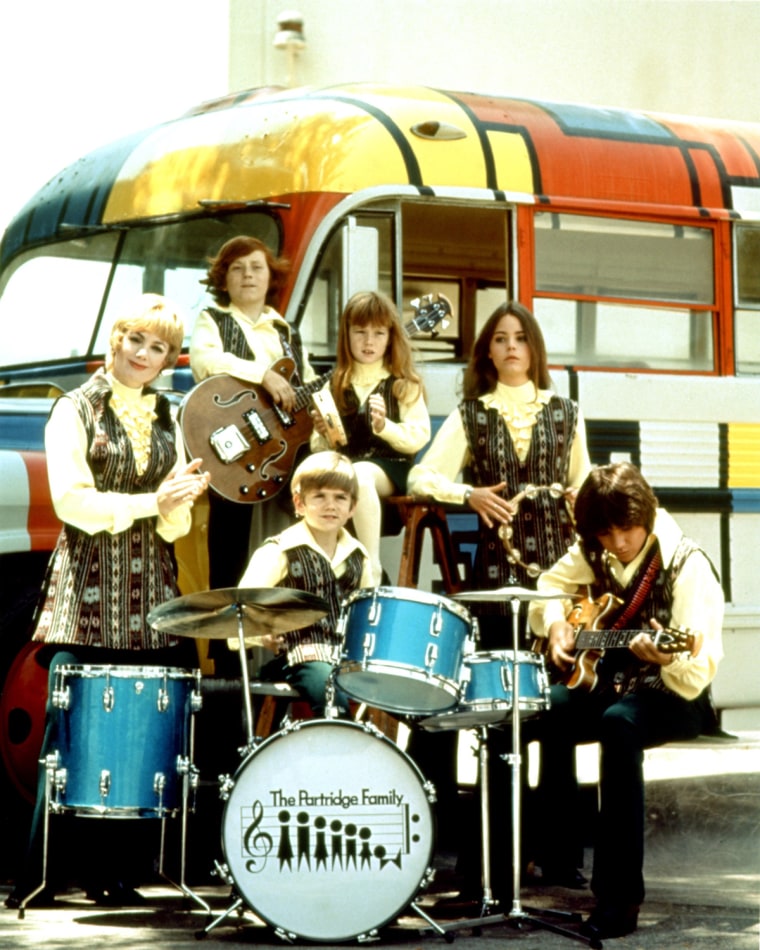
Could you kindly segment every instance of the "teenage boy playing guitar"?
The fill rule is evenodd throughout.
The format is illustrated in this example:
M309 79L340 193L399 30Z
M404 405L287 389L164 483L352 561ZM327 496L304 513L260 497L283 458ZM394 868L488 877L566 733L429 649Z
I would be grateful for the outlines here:
M532 602L528 616L535 635L547 638L549 663L564 676L575 667L578 627L568 618L575 596L589 592L594 599L610 593L619 599L608 612L604 625L610 630L638 630L622 649L604 650L595 668L596 681L592 688L573 688L560 681L551 687L551 707L540 720L541 762L539 797L550 841L541 866L548 881L572 878L578 845L571 831L578 820L575 745L600 742L600 806L596 833L592 885L597 904L580 930L592 943L634 932L645 892L643 876L645 808L643 766L644 750L670 741L694 738L716 726L708 688L722 656L723 593L712 563L696 543L685 537L671 515L659 506L653 491L636 467L625 461L593 469L580 488L574 507L578 540L561 559L538 579L537 590L563 592L569 599ZM693 631L685 650L658 649L656 637L664 629Z

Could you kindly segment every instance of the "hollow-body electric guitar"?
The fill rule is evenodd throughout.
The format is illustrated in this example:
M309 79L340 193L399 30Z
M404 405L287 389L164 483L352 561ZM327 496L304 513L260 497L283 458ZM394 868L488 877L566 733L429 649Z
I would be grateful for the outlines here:
M702 647L702 634L673 628L643 631L639 629L631 630L603 629L604 619L615 606L622 602L615 595L607 593L595 600L585 598L572 607L567 617L575 632L575 645L576 651L574 664L568 671L558 671L559 678L569 688L577 688L590 691L597 687L599 681L598 664L606 650L627 648L633 639L641 633L646 632L651 636L658 650L664 653L688 652L695 657ZM546 638L541 638L541 643L546 644Z
M179 422L186 448L191 457L200 457L211 477L211 486L218 494L231 501L245 503L261 502L274 497L288 482L300 449L310 441L313 422L307 410L313 395L325 386L332 374L328 373L295 389L295 407L290 413L278 406L264 387L224 374L212 376L200 382L186 395L180 407ZM447 298L437 295L427 295L411 302L416 315L405 327L406 333L436 332L438 326L447 324L451 309ZM291 380L296 364L288 357L282 357L269 368Z

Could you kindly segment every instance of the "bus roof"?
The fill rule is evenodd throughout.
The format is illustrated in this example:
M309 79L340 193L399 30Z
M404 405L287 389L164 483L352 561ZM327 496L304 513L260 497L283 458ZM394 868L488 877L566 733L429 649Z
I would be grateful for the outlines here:
M35 195L11 222L0 246L0 267L29 247L61 239L63 228L100 228L201 211L205 207L291 198L303 193L345 194L380 185L404 185L425 191L437 188L474 188L531 195L542 199L675 207L735 215L734 190L760 190L760 125L665 115L619 109L402 86L359 84L294 90L253 90L205 103L182 116L98 149L62 171Z

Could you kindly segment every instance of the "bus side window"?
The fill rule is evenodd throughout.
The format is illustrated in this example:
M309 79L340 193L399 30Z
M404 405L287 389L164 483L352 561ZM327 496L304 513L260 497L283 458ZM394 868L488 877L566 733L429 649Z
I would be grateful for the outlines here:
M734 335L736 369L737 373L756 374L760 373L760 225L755 225L742 223L735 226L735 294Z

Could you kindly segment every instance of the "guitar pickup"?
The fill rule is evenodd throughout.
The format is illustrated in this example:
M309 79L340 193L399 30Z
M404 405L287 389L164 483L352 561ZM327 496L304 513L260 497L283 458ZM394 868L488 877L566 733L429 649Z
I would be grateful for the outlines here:
M279 420L281 425L285 428L289 428L294 424L295 420L293 416L276 403L273 403L272 408Z
M231 463L242 457L250 448L250 444L235 424L217 429L210 435L209 440L212 447L220 460L225 464Z
M257 410L251 409L243 413L243 417L249 425L257 442L261 445L265 444L271 438L271 434L269 430L266 426Z

